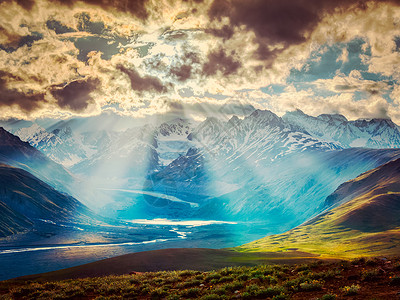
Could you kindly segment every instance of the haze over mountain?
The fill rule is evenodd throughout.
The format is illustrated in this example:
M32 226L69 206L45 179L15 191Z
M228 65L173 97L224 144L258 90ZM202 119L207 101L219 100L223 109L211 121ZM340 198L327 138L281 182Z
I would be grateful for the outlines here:
M400 158L400 66L400 2L396 0L312 0L169 0L161 1L139 0L0 0L0 163L5 199L0 201L0 234L12 236L0 240L0 279L8 276L6 269L36 271L34 265L60 267L132 252L170 247L227 248L292 229L330 209L339 209L345 202L366 192L343 184L365 172ZM366 230L365 216L381 208L374 205L343 220L347 226ZM91 213L101 216L77 228L68 227L67 221L75 222L74 216L91 218ZM394 230L383 219L382 226L372 221L370 230ZM388 221L397 223L396 216L388 213ZM395 206L388 202L383 210Z
M19 137L13 135L2 128L0 128L0 162L16 167L21 168L25 170L51 185L58 190L74 194L76 186L77 180L73 177L71 173L62 166L56 163L47 157L40 151L30 145L29 143L21 141Z
M326 198L324 205L328 210L303 224L283 234L270 236L245 245L240 248L244 251L281 251L289 248L314 253L323 254L324 256L343 257L372 256L381 255L398 255L400 235L400 158L364 173L357 177L340 185L334 192Z
M0 164L0 208L0 237L20 232L34 227L36 223L46 222L55 223L62 222L70 224L78 222L83 223L94 223L96 218L93 212L92 212L80 202L69 195L60 193L50 186L24 170L3 164Z
M202 122L179 118L158 124L135 127L123 131L105 130L86 132L75 132L65 124L48 132L36 125L26 128L19 128L16 133L52 158L64 163L71 171L90 184L87 189L97 200L91 205L108 216L128 219L148 217L153 218L206 218L228 220L249 220L266 222L274 226L274 232L291 229L323 210L323 200L342 183L368 170L399 157L400 150L392 149L382 150L378 148L400 147L400 135L398 127L388 120L373 119L368 121L347 121L343 116L335 115L308 116L299 111L288 113L281 118L269 110L255 110L244 118L220 116L208 118ZM353 142L364 138L367 146L374 149L351 148ZM377 144L379 135L386 137Z
M105 159L112 154L116 156L128 156L130 152L135 153L134 147L146 148L142 154L135 155L139 158L154 150L158 152L150 155L154 161L154 167L165 167L174 159L183 154L191 147L211 147L218 154L229 151L244 151L243 147L236 150L242 142L247 142L245 132L253 139L252 147L264 147L267 143L270 160L295 151L300 152L314 148L322 149L334 149L356 147L379 148L395 148L400 147L400 128L389 119L361 119L354 121L349 121L342 115L332 115L326 114L314 117L305 114L299 110L287 113L281 118L269 111L257 110L241 119L235 116L228 118L229 114L216 117L209 117L202 122L179 118L162 123L134 127L123 131L116 131L111 128L107 129L93 130L94 125L89 125L90 131L75 130L70 128L67 122L50 126L49 131L35 123L29 127L14 127L8 123L7 129L43 152L50 158L57 162L74 169L79 172L85 173L85 166L92 166L98 164L94 161ZM259 136L254 136L255 132L264 126L266 132L259 132ZM225 144L224 148L214 149L222 140ZM236 135L241 135L241 140L234 139ZM271 137L260 136L265 133ZM116 151L122 152L117 155Z
M329 142L310 135L296 125L290 124L269 111L257 110L242 120L234 117L228 121L222 121L212 117L198 125L188 137L193 143L193 148L189 149L186 155L182 156L157 173L152 178L152 188L159 191L166 190L172 191L182 199L200 203L200 209L188 211L189 216L206 216L210 210L221 218L240 220L259 220L279 226L279 230L288 229L303 222L320 211L323 201L341 183L379 165L400 156L398 150L363 149L359 148L343 149L338 142Z

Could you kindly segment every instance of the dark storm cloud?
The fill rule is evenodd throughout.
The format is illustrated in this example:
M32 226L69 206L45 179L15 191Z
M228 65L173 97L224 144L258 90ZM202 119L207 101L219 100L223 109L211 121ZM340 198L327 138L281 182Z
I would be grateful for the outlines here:
M51 92L54 97L57 101L57 104L62 108L68 108L74 111L81 111L88 107L88 105L94 101L90 94L92 92L97 88L100 83L100 80L96 78L88 78L86 79L78 80L71 82L66 85L62 87L58 86L53 88Z
M175 67L171 69L170 73L177 78L178 81L182 81L183 82L191 78L192 74L192 66L188 65L180 65L179 67Z
M208 28L204 31L207 33L209 33L217 37L220 37L224 39L229 39L233 36L234 32L233 28L231 26L225 25L221 28Z
M240 61L235 60L232 55L227 55L221 47L220 49L210 52L207 56L207 62L203 66L203 73L208 76L215 75L219 70L224 76L230 75L236 72L242 65Z
M97 6L102 8L106 10L109 9L116 9L122 12L128 12L137 17L144 20L148 17L148 12L146 8L146 4L148 0L81 0L52 0L51 2L58 4L70 6L74 5L77 2L82 2L88 4ZM7 2L15 2L26 10L30 10L36 2L36 0L0 0L0 3Z
M170 111L184 111L185 108L182 102L170 100L166 100L165 103L168 107Z
M214 0L208 12L208 14L211 20L222 20L223 17L228 17L230 21L230 26L244 26L255 33L256 37L255 41L260 45L257 54L262 58L268 58L277 54L270 51L267 46L282 43L286 48L290 45L303 43L306 39L306 34L312 31L321 19L322 15L333 13L335 9L344 11L355 5L357 9L366 9L365 1L353 0L279 0L266 1L264 0L250 0L246 1L236 0ZM216 29L209 29L210 32L217 36L224 36L220 30ZM399 4L399 2L394 0L379 0L373 2L390 2Z
M193 3L197 3L197 4L205 2L202 0L183 0L183 2L187 2L192 4Z
M199 56L197 53L193 52L185 52L180 58L181 61L182 62L170 68L170 74L174 77L179 81L184 82L192 77L194 71L194 67L195 65L199 65L200 61Z
M358 88L356 87L358 86L350 85L336 85L334 88L339 91L352 91Z
M111 9L116 9L122 12L128 12L137 17L144 20L148 17L148 12L146 6L147 0L111 0L113 1L107 0L85 0L81 2L88 4L98 6L106 10ZM57 2L61 4L69 5L70 6L76 3L81 1L78 0L55 0L52 2Z
M26 112L29 112L39 108L44 101L44 94L40 93L23 93L17 90L18 89L9 88L8 85L11 82L17 82L22 81L22 79L10 73L4 71L0 71L0 107L4 107L16 105L22 110Z
M376 82L363 86L362 85L360 89L371 95L380 95L384 93L389 87L389 85L388 83L384 81L379 81L381 82Z
M240 1L232 1L231 3L221 0L216 0L213 4L209 12L210 18L220 18L228 13L232 25L237 26L242 25L246 25L248 29L253 30L258 38L267 38L269 42L275 43L278 42L290 43L288 44L304 42L304 33L317 24L319 17L318 12L311 3L316 2L311 0L309 4L305 5L304 1L289 0L269 1L258 0ZM323 3L323 1L318 1L318 3Z
M36 1L34 0L14 0L16 1L10 0L0 0L0 4L4 2L15 2L22 7L27 10L30 10L32 8Z
M131 85L132 89L138 92L152 91L156 92L163 93L167 92L167 87L163 85L161 81L157 77L151 76L145 76L141 77L139 73L135 70L133 69L129 69L120 64L118 66L117 64L117 69L124 73L128 76L131 83Z

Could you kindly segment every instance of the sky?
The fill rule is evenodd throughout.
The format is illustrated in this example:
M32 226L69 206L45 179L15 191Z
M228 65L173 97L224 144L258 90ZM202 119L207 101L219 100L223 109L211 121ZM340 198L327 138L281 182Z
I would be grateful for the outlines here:
M244 116L255 108L271 110L279 115L297 108L313 116L325 113L341 113L349 119L366 118L390 118L400 125L400 1L316 0L130 0L90 0L86 1L66 0L51 1L41 0L0 0L0 119L12 118L31 120L42 118L60 119L95 116L110 112L126 117L141 118L171 114L180 114L200 120L211 112L220 111Z

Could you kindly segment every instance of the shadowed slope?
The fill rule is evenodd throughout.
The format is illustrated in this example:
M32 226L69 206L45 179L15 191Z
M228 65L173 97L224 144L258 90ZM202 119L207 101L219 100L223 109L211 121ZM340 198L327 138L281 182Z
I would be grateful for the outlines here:
M0 162L5 164L23 169L56 188L57 190L73 194L76 190L77 181L65 168L49 159L41 152L27 143L20 140L20 138L8 132L1 127L0 128Z
M0 201L0 237L9 235L23 231L28 228L32 227L33 223L25 217L13 211L6 205Z
M45 183L24 170L0 164L0 236L6 236L26 229L32 227L36 220L41 219L45 220L71 222L85 218L95 217L93 213L76 199L68 195L60 193Z
M371 256L382 255L398 255L400 251L400 158L365 173L343 184L331 195L326 199L325 204L334 208L281 235L273 235L239 247L238 250L245 251L280 251L289 248L294 248L308 252L321 254L325 256L348 257L363 255Z

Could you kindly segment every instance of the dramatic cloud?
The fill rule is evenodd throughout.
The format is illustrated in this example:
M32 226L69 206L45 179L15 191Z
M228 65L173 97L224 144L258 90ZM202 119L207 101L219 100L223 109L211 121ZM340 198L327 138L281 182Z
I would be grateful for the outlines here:
M139 73L136 70L132 69L128 69L121 65L117 65L117 69L126 74L129 78L131 85L132 89L139 92L152 91L159 92L157 93L162 93L167 91L167 89L158 78L151 76L145 76L141 77Z
M390 87L389 83L383 80L381 81L377 81L367 80L363 79L361 73L358 71L354 70L350 72L349 76L347 76L340 74L331 79L319 79L313 82L320 90L328 90L337 93L345 93L364 92L370 95L375 95L382 94L389 91Z
M59 86L55 87L51 92L54 97L57 101L57 104L62 108L68 108L74 111L81 111L88 107L89 104L93 102L93 99L90 94L97 88L100 83L99 79L95 78L89 78L84 80L78 80L71 82L64 86Z
M299 44L306 41L312 31L317 25L323 17L338 10L345 11L349 9L354 10L364 10L367 8L366 3L358 0L310 0L306 1L300 0L286 0L274 1L252 0L246 1L234 0L230 1L226 0L215 0L211 6L208 14L212 20L222 21L224 17L228 17L231 27L224 26L221 30L210 30L218 36L222 35L226 28L244 26L255 33L255 42L259 43L258 53L260 56L271 55L276 51L280 51L290 45ZM396 1L382 1L375 2L391 2L396 3ZM277 48L273 47L278 44Z
M176 77L176 79L180 82L184 82L191 78L194 72L195 66L199 64L200 62L199 56L194 52L185 52L185 54L180 57L179 62L175 65L171 67L170 73L171 75Z
M224 50L221 48L215 51L211 51L207 56L207 60L203 67L203 71L206 76L215 75L219 71L225 76L230 75L234 73L238 70L241 65L241 63L234 58L235 52L232 52L231 55L227 55Z
M0 71L0 107L9 106L14 107L18 107L25 112L29 112L40 107L44 102L44 94L29 92L24 93L14 88L9 88L8 85L12 85L13 82L17 81L21 81L22 79L4 71Z
M57 114L61 116L100 114L103 110L112 108L124 115L141 116L187 110L200 118L207 110L218 109L223 103L240 99L258 108L270 108L281 114L290 109L299 108L308 113L340 112L350 118L387 115L400 123L400 37L400 9L398 1L320 0L185 0L172 1L134 0L86 0L56 0L0 1L0 93L1 117L31 118Z

